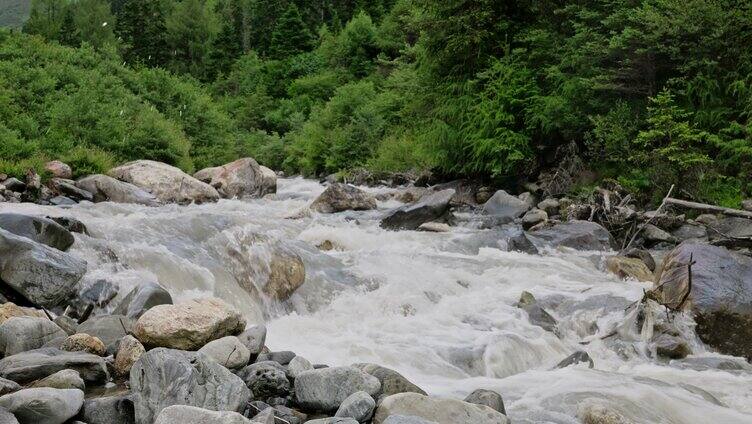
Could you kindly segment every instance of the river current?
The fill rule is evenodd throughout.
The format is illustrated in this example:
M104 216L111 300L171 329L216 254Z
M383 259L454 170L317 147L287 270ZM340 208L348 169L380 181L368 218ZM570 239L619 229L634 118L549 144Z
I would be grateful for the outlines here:
M78 235L71 252L87 260L89 267L84 284L104 277L121 285L121 296L136 282L157 280L177 299L214 295L236 306L252 322L264 322L268 328L267 345L273 350L291 350L315 363L334 365L373 362L399 371L433 396L462 398L478 387L501 392L509 416L513 423L579 423L578 412L594 404L616 412L634 423L752 423L752 368L740 359L720 356L692 339L693 356L676 362L656 359L633 324L637 314L628 306L641 297L650 284L622 280L602 270L604 253L545 249L540 256L504 251L501 229L479 230L470 216L460 217L460 224L447 233L382 230L377 223L387 209L401 205L396 201L379 202L379 210L328 215L300 213L325 187L314 181L296 178L279 180L278 195L259 200L223 200L214 204L152 207L107 203L83 203L66 209L25 204L0 204L0 210L74 217L85 223L91 235ZM288 301L281 304L243 290L238 283L261 272L273 242L298 252L306 265L306 282ZM558 336L532 324L524 311L515 306L523 290L532 293L558 321ZM577 350L587 351L595 367L584 364L558 369L555 364ZM680 325L691 329L691 319L679 316ZM365 188L376 195L392 188ZM316 247L326 242L335 248L325 251Z

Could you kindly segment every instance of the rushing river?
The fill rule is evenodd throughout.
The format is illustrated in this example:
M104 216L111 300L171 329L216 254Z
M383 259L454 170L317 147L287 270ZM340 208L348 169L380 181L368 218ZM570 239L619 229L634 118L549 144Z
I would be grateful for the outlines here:
M503 395L509 417L515 423L579 423L577 412L589 405L601 405L637 423L752 423L752 368L742 361L711 353L694 340L690 359L669 362L655 359L632 324L636 316L627 306L641 297L648 284L622 281L602 270L603 253L548 250L535 256L500 249L501 230L477 230L470 215L449 233L390 232L379 229L378 220L387 209L401 205L395 201L381 202L378 211L306 216L290 220L325 188L315 181L282 178L276 198L247 201L225 200L215 204L184 206L170 205L157 208L108 203L82 204L67 209L21 204L1 204L0 210L76 217L86 224L91 236L79 235L71 251L90 262L85 283L105 277L125 287L141 281L158 280L177 299L215 294L242 310L251 322L266 322L268 329L267 345L273 350L291 350L315 363L342 365L371 361L397 370L434 396L461 398L476 388L495 389ZM281 243L301 255L306 267L306 283L283 305L247 293L237 283L261 271L270 243ZM558 321L558 336L530 323L525 312L515 306L523 290L531 292ZM577 350L586 350L596 364L591 370L586 363L557 370L556 363ZM324 252L316 247L328 240L336 249ZM691 326L686 318L676 317L684 327ZM391 189L366 189L377 195Z

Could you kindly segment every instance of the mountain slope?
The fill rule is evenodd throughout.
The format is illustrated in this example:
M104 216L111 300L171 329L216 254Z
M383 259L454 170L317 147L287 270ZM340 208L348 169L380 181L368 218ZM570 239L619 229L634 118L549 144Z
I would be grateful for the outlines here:
M5 27L20 28L25 20L27 19L30 11L31 4L31 0L0 0L0 27Z

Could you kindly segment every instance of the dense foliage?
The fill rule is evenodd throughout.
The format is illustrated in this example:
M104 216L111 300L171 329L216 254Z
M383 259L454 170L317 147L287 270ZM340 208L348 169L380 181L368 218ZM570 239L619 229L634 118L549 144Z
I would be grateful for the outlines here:
M136 157L158 158L188 168L216 164L239 155L252 155L269 166L314 175L365 167L379 171L432 170L441 174L520 182L558 164L562 146L578 154L596 178L613 180L647 201L662 196L672 183L684 197L736 206L740 197L752 192L752 3L740 0L588 0L583 2L467 0L328 0L309 2L294 0L35 0L23 31L43 38L4 34L0 48L2 120L0 124L0 148L5 167L44 157L74 155L112 163Z

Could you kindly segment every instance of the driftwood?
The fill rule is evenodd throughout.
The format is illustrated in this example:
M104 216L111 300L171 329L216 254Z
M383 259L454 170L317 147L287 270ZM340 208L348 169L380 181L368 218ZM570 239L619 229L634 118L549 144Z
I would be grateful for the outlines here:
M687 201L669 197L664 200L665 203L689 209L692 209L704 212L715 213L720 213L725 215L752 219L752 212L742 210L695 202Z

